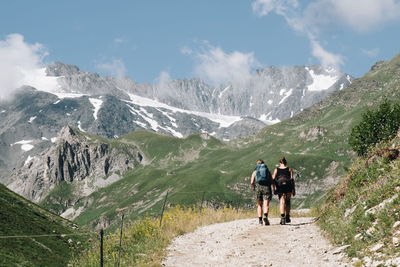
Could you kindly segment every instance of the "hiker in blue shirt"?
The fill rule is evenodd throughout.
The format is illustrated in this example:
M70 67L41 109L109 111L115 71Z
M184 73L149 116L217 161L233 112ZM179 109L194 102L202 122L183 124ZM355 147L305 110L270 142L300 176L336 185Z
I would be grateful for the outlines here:
M263 219L265 224L266 225L270 225L268 218L269 204L272 198L271 181L271 174L263 160L259 159L257 162L257 165L251 176L251 184L256 193L257 207L257 211L259 219L259 224L263 225ZM264 209L264 219L262 216L262 212Z

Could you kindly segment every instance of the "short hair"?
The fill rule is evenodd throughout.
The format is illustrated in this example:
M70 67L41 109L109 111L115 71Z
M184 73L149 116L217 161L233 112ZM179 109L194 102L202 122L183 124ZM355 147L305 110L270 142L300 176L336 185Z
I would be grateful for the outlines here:
M279 163L286 165L287 165L287 161L286 161L285 157L281 157Z
M262 159L258 159L257 162L257 164L263 164L264 162Z

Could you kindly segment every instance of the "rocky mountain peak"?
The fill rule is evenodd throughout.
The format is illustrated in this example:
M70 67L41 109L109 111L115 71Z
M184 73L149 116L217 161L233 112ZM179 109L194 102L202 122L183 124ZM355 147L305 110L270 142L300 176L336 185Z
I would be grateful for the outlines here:
M65 142L75 143L78 142L84 142L87 138L84 136L80 134L78 134L78 131L70 126L64 126L61 130L57 138L58 142L56 143L61 144Z
M80 70L77 66L68 64L65 64L61 62L56 62L47 66L46 71L47 76L55 76L55 77L72 75L77 74L81 71Z

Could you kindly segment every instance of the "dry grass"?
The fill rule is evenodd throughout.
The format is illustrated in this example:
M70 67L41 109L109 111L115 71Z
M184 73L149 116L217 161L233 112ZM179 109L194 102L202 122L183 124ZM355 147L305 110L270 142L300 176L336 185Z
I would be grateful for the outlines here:
M162 226L159 225L159 218L145 218L139 221L133 222L126 224L123 230L123 234L122 247L120 259L120 266L160 266L163 259L166 255L166 248L175 237L193 231L200 226L246 218L254 217L255 211L238 210L231 207L226 207L217 210L209 208L199 209L176 206L168 209L164 214ZM112 233L105 236L104 241L104 266L117 266L119 253L119 233ZM100 255L98 241L93 247L81 254L74 257L69 266L100 266Z

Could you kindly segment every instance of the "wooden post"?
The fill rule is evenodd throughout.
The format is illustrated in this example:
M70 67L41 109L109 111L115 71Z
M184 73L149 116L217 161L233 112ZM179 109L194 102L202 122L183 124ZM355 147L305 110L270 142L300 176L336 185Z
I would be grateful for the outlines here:
M122 242L123 226L124 214L122 214L121 224L120 237L119 251L118 260L118 267L120 266L120 258L122 247Z
M104 232L102 228L100 231L100 267L103 267L103 238Z
M160 228L162 224L163 215L167 199L169 191L168 189L165 199L164 200L164 201L161 214L160 219Z

